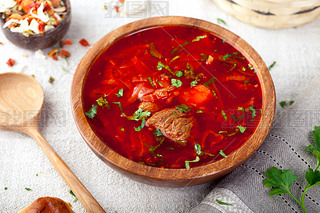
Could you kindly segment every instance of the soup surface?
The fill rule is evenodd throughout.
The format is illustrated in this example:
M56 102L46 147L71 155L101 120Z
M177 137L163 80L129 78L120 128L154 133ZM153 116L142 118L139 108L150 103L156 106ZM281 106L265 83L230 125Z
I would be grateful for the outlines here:
M166 26L146 29L122 38L117 41L98 57L88 73L83 90L83 102L86 116L91 127L102 141L114 150L123 156L139 163L164 168L190 168L218 160L227 156L242 145L254 132L260 120L262 112L262 94L260 82L254 68L242 54L224 40L208 32L194 28L178 26Z

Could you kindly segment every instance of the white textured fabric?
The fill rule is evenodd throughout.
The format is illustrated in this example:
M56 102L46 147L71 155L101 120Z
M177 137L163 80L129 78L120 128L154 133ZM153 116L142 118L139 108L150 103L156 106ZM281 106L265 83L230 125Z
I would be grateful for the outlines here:
M111 169L98 159L83 141L74 124L70 107L70 90L72 79L72 75L77 65L88 49L79 45L78 41L84 37L92 44L104 35L117 27L140 18L167 14L186 16L203 19L216 23L218 18L224 19L227 24L226 28L238 34L252 45L262 57L268 66L274 61L278 61L271 72L276 88L278 100L293 100L307 86L310 81L320 70L320 19L307 25L296 28L279 30L268 30L256 28L240 22L219 10L211 0L177 0L151 1L156 10L150 11L134 18L115 17L103 8L104 0L71 0L72 10L72 23L69 31L64 39L71 39L74 45L65 47L71 54L68 65L62 58L57 62L48 58L44 60L34 56L34 52L17 48L12 44L0 32L0 41L5 44L0 46L0 72L21 71L27 74L34 74L44 89L45 93L45 100L41 125L42 134L88 189L92 193L107 212L183 212L197 205L213 189L213 183L181 189L172 189L149 186L135 182L124 177ZM71 203L75 212L85 212L79 201L72 203L73 197L69 193L69 188L54 169L42 151L32 139L24 135L12 132L0 131L0 212L11 213L23 208L37 198L43 196L55 196ZM10 69L5 62L10 58L16 59L17 64ZM56 79L52 85L48 81L51 75ZM25 191L25 187L31 188L33 191ZM62 67L68 68L69 72L63 71ZM25 53L29 57L22 57ZM46 54L50 49L44 50Z

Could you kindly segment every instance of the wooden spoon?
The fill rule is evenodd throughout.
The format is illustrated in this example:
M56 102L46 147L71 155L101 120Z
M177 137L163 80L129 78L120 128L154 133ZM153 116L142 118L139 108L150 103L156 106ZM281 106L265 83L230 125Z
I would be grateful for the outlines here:
M39 131L38 124L41 111L43 105L44 97L43 90L37 81L33 78L24 74L16 73L5 73L0 75L0 129L14 131L24 133L34 138L45 153L55 168L74 193L89 213L100 213L105 212L99 204L71 170L58 155L43 137Z

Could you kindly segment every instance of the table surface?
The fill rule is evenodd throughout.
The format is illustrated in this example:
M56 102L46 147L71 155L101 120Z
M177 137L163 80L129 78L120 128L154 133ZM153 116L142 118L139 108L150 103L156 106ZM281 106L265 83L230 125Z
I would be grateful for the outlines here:
M17 48L6 39L1 32L0 39L4 44L0 46L0 73L9 72L23 72L30 75L34 74L42 86L45 92L45 99L40 130L47 140L88 189L107 212L183 212L198 204L213 188L214 184L210 183L192 187L176 189L172 189L150 186L135 182L115 172L98 159L85 143L78 132L72 117L70 105L70 90L73 74L77 65L88 49L79 45L78 41L83 38L87 39L91 45L101 37L115 28L135 20L152 16L167 15L177 15L197 18L217 23L217 17L225 20L227 24L226 28L239 35L255 48L262 57L267 65L277 62L271 72L276 87L278 115L282 110L278 102L294 100L320 71L320 20L296 28L276 30L269 30L257 28L243 23L224 13L210 0L177 0L153 1L152 8L134 18L120 17L104 9L103 4L110 4L105 0L71 0L72 10L72 23L70 29L64 39L69 39L73 41L73 45L64 47L71 53L68 65L64 60L54 61L50 58L42 59L36 56L34 52ZM67 186L46 157L35 141L24 134L0 131L0 212L15 212L28 205L38 197L47 196L58 197L72 204L75 212L86 212L79 201L74 202ZM16 59L16 65L10 69L5 63L10 58ZM48 82L50 76L55 78L53 85ZM51 48L43 50L47 54ZM24 190L27 186L31 191Z

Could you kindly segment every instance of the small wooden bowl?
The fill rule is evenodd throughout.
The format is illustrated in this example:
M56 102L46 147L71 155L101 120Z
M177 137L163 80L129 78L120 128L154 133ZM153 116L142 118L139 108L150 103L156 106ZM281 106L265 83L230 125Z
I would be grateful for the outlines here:
M276 103L274 86L268 70L265 64L259 55L251 46L238 36L227 30L219 26L206 21L191 18L167 16L168 17L160 17L150 18L133 22L114 30L95 43L80 62L75 73L72 85L71 96L71 101L73 114L77 127L86 143L101 160L114 169L133 179L145 183L165 187L182 187L195 185L205 183L216 179L227 174L244 162L258 149L264 140L272 124L275 112L275 103ZM208 31L222 38L239 50L250 62L254 67L260 79L263 93L263 114L260 122L254 134L239 149L228 155L228 157L212 163L189 169L174 169L158 168L139 164L128 159L115 152L99 139L91 128L85 116L82 101L83 87L88 71L98 56L106 50L112 44L124 36L143 29L158 26L167 26L174 25L189 26Z
M4 23L5 25L5 20L1 18L0 19L1 28L3 32L7 39L17 46L26 49L33 50L44 49L52 46L58 42L64 37L68 30L70 26L71 20L71 8L70 1L68 0L63 0L64 3L67 9L66 15L62 21L58 26L53 29L46 32L44 34L30 35L27 37L20 33L12 32L11 32L9 28L3 28Z

